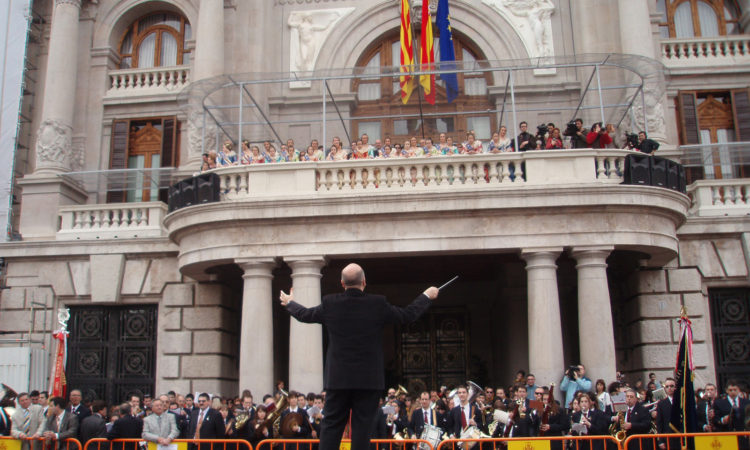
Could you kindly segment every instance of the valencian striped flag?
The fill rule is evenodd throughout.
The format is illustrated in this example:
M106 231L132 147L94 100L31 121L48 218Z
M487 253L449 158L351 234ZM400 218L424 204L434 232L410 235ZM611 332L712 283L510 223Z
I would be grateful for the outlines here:
M429 0L423 0L422 7L422 27L420 44L421 48L420 57L420 62L422 71L435 69L434 64L433 37L431 18L429 11ZM425 100L429 103L435 105L435 78L434 74L425 74L420 76L420 83L423 87Z
M453 70L456 68L454 47L450 20L448 0L439 0L437 11L436 22L438 29L440 38L439 42L440 58L440 70ZM447 102L452 102L458 94L458 83L456 73L446 73L439 75L445 83Z
M680 433L689 433L698 431L693 380L693 374L694 368L692 346L692 332L691 323L683 306L679 320L680 326L680 337L675 371L676 387L671 410L670 427L674 431Z
M401 0L401 12L400 17L401 21L400 30L400 44L401 48L400 55L400 70L401 74L399 78L402 101L404 105L408 102L414 86L413 78L410 72L412 72L413 56L413 44L410 13L408 0Z

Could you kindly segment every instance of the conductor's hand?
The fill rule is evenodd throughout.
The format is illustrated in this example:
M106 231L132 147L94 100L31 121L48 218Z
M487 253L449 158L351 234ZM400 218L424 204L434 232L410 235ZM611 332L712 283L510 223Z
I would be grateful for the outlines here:
M280 293L280 299L282 306L287 307L288 303L294 300L293 295L293 288L290 288L290 290L289 294L286 293L282 290Z
M439 293L439 289L433 286L428 288L428 289L424 291L424 295L426 295L429 299L433 300L437 298Z

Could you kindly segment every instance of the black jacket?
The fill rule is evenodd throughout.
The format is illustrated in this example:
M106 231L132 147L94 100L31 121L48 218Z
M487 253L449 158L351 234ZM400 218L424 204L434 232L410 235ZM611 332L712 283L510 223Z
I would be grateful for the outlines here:
M79 429L80 442L84 448L87 441L96 438L107 438L106 422L99 414L91 414L82 420ZM104 450L109 447L102 444L100 449Z
M402 308L389 304L384 296L367 294L357 289L347 289L346 292L324 296L320 305L311 308L307 308L293 301L287 305L287 309L298 321L306 323L320 323L325 325L329 340L324 376L324 389L376 389L381 390L385 389L383 346L382 336L385 325L391 323L408 323L416 320L427 310L432 302L423 293L406 307Z
M109 439L141 439L142 437L143 424L142 419L129 415L121 417L115 421L106 437ZM132 450L137 447L130 443L112 443L111 450Z
M447 432L454 435L456 438L460 437L462 430L462 411L460 405L453 408L448 414L448 427ZM471 416L474 420L480 430L484 430L483 413L473 402L471 405Z
M413 411L408 427L411 435L421 436L425 426L424 415L421 407ZM446 421L443 419L442 414L438 413L436 409L432 409L428 411L429 418L434 426L442 428ZM444 428L443 431L447 431Z
M208 407L200 429L200 439L223 439L225 436L225 429L223 417L219 411ZM195 409L192 413L190 420L190 429L188 435L191 439L195 437L196 429L200 412L200 409Z

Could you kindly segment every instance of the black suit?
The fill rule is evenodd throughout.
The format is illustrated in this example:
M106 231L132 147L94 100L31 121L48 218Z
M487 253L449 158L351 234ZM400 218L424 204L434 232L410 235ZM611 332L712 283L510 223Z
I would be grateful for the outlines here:
M10 417L4 410L1 406L0 408L0 436L10 436L11 434L12 423Z
M219 411L211 408L207 408L201 426L199 436L200 439L225 439L225 429L223 417ZM190 430L188 435L191 439L195 438L196 430L201 409L195 409L192 414L190 420ZM209 443L199 444L200 450L211 450L211 444Z
M424 415L424 411L421 407L413 411L408 427L411 435L415 435L417 438L421 437L425 424ZM429 424L438 427L442 428L441 426L445 422L442 417L442 414L438 413L436 409L429 409L427 410ZM443 429L444 433L447 430Z
M110 440L117 439L142 439L143 424L142 419L129 415L125 415L116 420L107 434L107 438ZM129 443L112 443L112 450L137 450L137 443L127 442Z
M557 403L557 412L553 413L551 410L548 419L548 424L550 428L544 434L544 436L565 436L570 428L570 420L566 414L566 410ZM562 450L562 441L558 440L553 440L549 442L551 450ZM536 420L535 428L537 431L542 424L542 415L536 415ZM539 434L541 436L541 430Z
M173 414L175 416L175 420L179 431L178 439L186 439L188 431L189 426L189 422L188 417L183 415L179 413L180 409L176 410L172 410L168 411L169 414Z
M452 408L448 415L448 427L447 432L454 435L456 438L460 437L463 427L462 417L463 413L460 405ZM474 419L476 425L480 430L484 429L483 417L483 412L472 403L471 406L470 417ZM468 425L468 419L467 421L467 427Z
M309 421L309 417L305 410L297 408L297 413L301 415L304 420L300 426L300 430L291 438L295 439L307 439L311 438L312 428ZM288 407L281 414L281 419L282 423L286 416L292 412Z
M625 421L631 423L631 429L626 431L626 435L629 436L637 434L647 434L650 432L651 424L651 416L649 410L644 407L642 403L638 403L631 409L630 413L626 413ZM653 440L649 438L650 439L636 439L630 442L628 449L651 450L653 447ZM642 446L640 445L642 441Z
M714 402L715 410L714 422L716 431L744 431L745 409L750 402L747 399L737 398L739 406L738 408L733 408L731 403L729 397L724 398L719 398ZM727 424L720 423L725 416L730 416Z
M79 429L80 442L84 448L87 441L96 438L107 438L106 421L98 414L91 414L82 420ZM110 447L108 444L102 443L98 448L92 447L98 450L106 450Z
M319 323L324 324L329 337L324 377L324 386L327 393L321 429L320 450L337 450L351 410L352 433L351 450L366 450L369 445L370 433L378 408L378 399L385 386L382 336L384 327L390 323L407 323L418 319L430 305L430 299L422 294L406 307L402 308L389 304L384 296L366 294L359 289L351 288L344 292L323 297L321 304L312 308L307 308L293 301L287 305L287 309L298 321L306 323Z
M662 434L670 434L675 432L670 425L671 421L672 403L669 397L659 401L656 406L657 416L656 421L657 433ZM680 439L678 438L669 438L669 442L668 447L677 449L681 448ZM667 443L667 439L663 438L659 438L659 443Z
M75 407L72 405L68 406L67 412L74 414L78 417L79 429L77 438L83 445L82 433L81 435L83 420L88 417L92 415L90 408L83 404L84 403L80 403Z
M704 399L699 402L697 406L697 416L699 431L708 431L707 428L709 424L708 415L708 411L714 408L713 401L709 402L708 400Z
M607 435L610 424L610 419L608 415L600 410L593 409L588 411L588 419L591 424L588 428L587 435L592 436L596 436ZM589 450L587 449L599 450L604 448L603 441L599 440L597 441L574 441L574 445L577 442L580 447L580 450ZM571 423L581 423L582 412L579 411L572 414L571 419Z

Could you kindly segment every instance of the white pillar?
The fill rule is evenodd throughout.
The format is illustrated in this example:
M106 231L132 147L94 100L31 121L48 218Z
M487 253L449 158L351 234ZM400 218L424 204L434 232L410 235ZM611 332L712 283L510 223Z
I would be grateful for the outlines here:
M606 270L607 266L606 259L614 247L578 247L573 249L572 256L577 260L578 284L578 314L580 362L585 365L588 378L593 380L600 378L607 380L615 379L616 373L616 359L611 304Z
M277 265L270 259L258 259L254 260L237 260L244 273L240 345L239 386L240 390L250 389L254 396L254 401L259 402L264 394L273 392L274 387L273 326L272 303L277 300L272 292L273 268Z
M81 0L55 0L49 44L42 110L42 121L37 134L36 151L36 173L47 174L55 174L71 170L73 160L72 149L72 127L75 108L77 69L78 32Z
M196 33L196 43L194 65L192 76L193 81L224 74L224 49L225 45L224 38L224 0L200 0L199 12Z
M655 59L655 51L654 47L649 7L646 0L618 0L619 23L621 47L622 53L644 56L650 58Z
M528 331L529 371L535 375L539 383L546 385L552 382L557 382L564 370L563 343L556 269L556 260L563 248L545 248L541 249L522 249L521 257L525 260L528 280Z
M299 322L292 318L290 326L289 375L289 388L302 392L320 392L323 388L323 353L322 326L317 324L308 324ZM325 265L326 261L323 257L294 260L285 259L293 271L291 275L293 284L295 301L308 308L321 304L321 270Z

